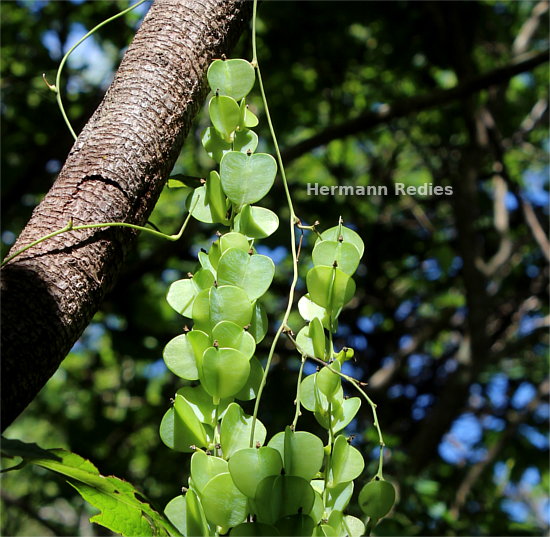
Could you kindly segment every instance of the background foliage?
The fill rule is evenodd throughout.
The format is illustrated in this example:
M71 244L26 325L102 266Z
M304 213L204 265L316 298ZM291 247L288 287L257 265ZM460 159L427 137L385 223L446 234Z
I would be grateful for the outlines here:
M428 95L521 59L523 54L548 49L548 4L544 2L395 2L266 2L260 7L259 50L274 122L288 157L288 173L299 215L306 224L320 219L323 229L336 224L339 215L356 228L368 246L357 276L357 297L343 313L336 343L355 347L357 360L346 371L369 383L368 392L379 405L379 416L389 448L385 471L400 489L396 511L375 530L380 535L545 535L549 524L547 330L548 255L543 226L548 217L548 68L546 64L510 78L507 82L419 111L355 129L351 136L340 137L333 127L342 123L341 132L351 132L350 119L367 112L382 115L409 97ZM142 235L118 284L63 365L6 435L46 447L64 447L92 460L102 473L127 478L162 507L182 486L188 460L162 445L157 434L160 420L180 383L166 370L161 357L164 344L183 328L163 298L170 283L194 269L197 251L212 240L213 227L194 223L185 239L172 245ZM2 248L4 254L57 174L72 142L41 75L52 80L62 52L96 24L127 6L127 2L27 1L2 3ZM2 479L3 535L94 535L105 531L86 522L92 512L63 480L30 466ZM77 133L98 104L118 62L146 9L146 5L107 27L79 50L69 64L67 86L68 111ZM270 428L281 429L292 420L298 358L290 346L280 346L259 417ZM307 184L392 186L396 182L453 186L451 197L396 196L307 196ZM273 327L281 313L290 273L285 227L261 246L278 264L275 286L266 301ZM199 136L208 119L203 114L186 143L174 172L203 177L213 165L200 147ZM181 221L183 207L177 191L165 191L151 219L161 230L175 230ZM373 454L367 476L376 472L376 437L366 405L351 429L362 451ZM301 155L297 143L326 130L329 142ZM285 219L282 187L276 185L266 202ZM306 235L302 249L302 276L309 266L312 238ZM245 34L233 56L250 57L250 36ZM270 151L267 132L259 132L265 151ZM262 118L260 99L251 97L252 106ZM296 333L301 325L297 314L290 321Z

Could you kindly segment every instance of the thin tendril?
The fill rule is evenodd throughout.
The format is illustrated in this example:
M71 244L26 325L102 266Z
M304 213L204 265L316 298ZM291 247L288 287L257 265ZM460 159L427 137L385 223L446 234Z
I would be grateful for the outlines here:
M254 434L258 411L263 392L276 346L290 315L294 299L295 288L298 280L298 263L296 245L295 226L297 219L294 210L291 196L279 147L270 114L260 69L257 58L256 39L256 24L257 0L254 0L253 8L252 29L252 40L253 58L252 63L256 68L261 96L264 106L267 121L275 149L280 172L290 213L289 220L291 243L291 248L293 263L293 275L289 291L289 295L287 307L281 323L274 337L269 353L265 369L258 391L254 408L250 439L250 446L252 447L254 443Z
M76 140L77 136L72 127L64 108L61 95L60 86L61 73L66 62L74 50L84 41L105 25L114 20L124 15L137 7L147 0L139 0L138 2L115 15L107 19L100 23L87 33L72 46L63 57L60 63L57 71L55 85L56 97L59 108L64 120L70 131L74 139ZM52 87L48 84L50 88Z

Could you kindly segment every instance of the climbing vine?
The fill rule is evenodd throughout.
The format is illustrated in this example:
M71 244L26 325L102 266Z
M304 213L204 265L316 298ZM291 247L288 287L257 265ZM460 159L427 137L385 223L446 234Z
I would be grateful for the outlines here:
M171 185L187 189L188 217L178 233L170 236L148 228L115 222L73 226L71 220L66 226L30 244L5 259L4 264L38 243L65 232L98 227L124 226L146 231L174 241L181 237L190 218L225 228L207 250L198 253L198 270L170 286L166 300L174 310L193 324L166 344L163 355L167 368L185 382L175 395L160 425L160 437L167 447L183 453L192 453L189 478L181 493L170 501L164 511L171 524L161 523L164 531L186 535L300 535L357 537L367 534L392 509L396 491L383 475L384 441L374 405L359 381L342 372L343 364L355 354L352 348L334 349L333 340L340 313L355 295L354 274L365 251L361 237L342 222L320 233L316 225L304 227L296 216L267 101L256 49L256 4L254 0L252 33L253 60L218 58L209 67L207 77L212 92L207 109L211 124L200 137L205 151L218 165L199 186L191 187L172 179ZM264 361L261 345L268 331L268 320L261 299L270 287L275 273L274 261L257 251L258 242L274 233L280 224L276 214L258 204L270 191L278 172L282 180L288 206L293 273L287 306ZM262 395L277 344L283 335L293 344L302 363L296 380L296 409L290 425L270 436L260 418ZM379 464L377 473L359 492L358 501L368 523L345 513L354 491L354 481L364 472L364 457L344 431L360 410L361 397L344 397L342 380L353 386L371 408L379 442ZM306 325L295 334L288 322L293 307L298 274L297 228L317 234L312 253L313 266L306 275L307 293L298 300L298 309ZM277 158L257 151L259 136L252 130L260 122L246 101L257 80ZM299 428L302 410L311 412L327 434L322 438ZM313 360L319 367L317 372L302 378L305 360ZM57 93L59 106L73 134L61 102L59 80L65 57L52 90ZM255 400L253 415L247 415L239 402ZM99 479L91 470L93 483Z

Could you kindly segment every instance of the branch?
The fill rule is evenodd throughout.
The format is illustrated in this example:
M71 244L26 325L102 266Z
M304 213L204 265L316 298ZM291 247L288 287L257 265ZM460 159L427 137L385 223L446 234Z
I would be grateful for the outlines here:
M548 50L540 53L533 54L484 74L460 83L453 88L435 91L429 94L405 98L390 105L385 105L376 111L368 111L357 117L343 123L331 126L310 138L296 144L283 151L283 160L288 163L315 148L328 143L333 140L356 134L394 119L402 117L428 109L440 106L495 85L501 84L516 75L533 69L539 65L548 61Z
M76 141L54 185L38 207L12 249L12 253L63 226L72 219L77 226L98 222L119 222L140 226L146 223L180 151L184 139L208 91L205 82L206 70L213 59L227 53L238 38L252 12L249 3L241 0L203 0L199 2L184 2L180 0L155 0L128 50L104 99ZM96 312L105 294L113 287L127 252L138 234L135 230L119 228L64 233L39 244L7 264L2 270L2 428L7 427L30 402L54 372Z

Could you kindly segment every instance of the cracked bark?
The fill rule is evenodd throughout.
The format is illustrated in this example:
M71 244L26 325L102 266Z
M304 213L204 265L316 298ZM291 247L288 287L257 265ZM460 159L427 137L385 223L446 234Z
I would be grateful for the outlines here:
M241 0L155 0L126 54L111 86L104 99L76 141L54 185L38 207L13 247L12 252L65 225L72 218L75 225L114 221L143 225L154 207L165 181L172 168L193 120L206 95L205 72L211 60L230 51L251 15L251 3ZM104 296L113 286L128 250L137 236L135 232L120 227L66 233L38 245L6 265L2 271L1 291L2 307L2 386L1 425L3 431L32 400L55 371L96 312Z

